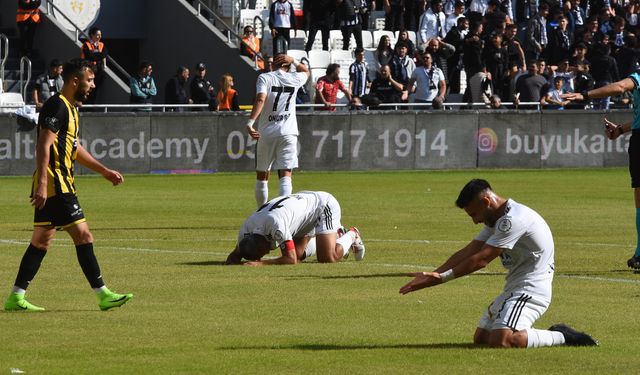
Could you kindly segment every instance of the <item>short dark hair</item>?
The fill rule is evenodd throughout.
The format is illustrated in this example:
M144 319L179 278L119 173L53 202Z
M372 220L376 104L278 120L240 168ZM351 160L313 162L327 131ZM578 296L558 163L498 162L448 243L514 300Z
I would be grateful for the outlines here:
M91 27L89 31L89 35L91 36L96 35L100 30L101 32L101 29L97 27Z
M473 179L464 186L459 195L455 203L457 207L462 208L466 207L481 193L487 190L492 190L489 182L483 179Z
M138 67L140 71L152 65L152 63L150 61L144 60L140 62L139 67Z
M340 65L336 63L332 63L328 65L326 69L326 75L328 75L332 74L337 71L340 67Z
M91 61L86 60L79 58L75 58L63 64L63 70L62 77L64 82L66 82L77 76L85 70L89 70L93 72L93 65Z
M189 69L185 66L179 66L177 69L176 74L178 75L180 75L185 71Z
M403 47L408 49L408 46L406 42L404 41L398 41L394 47L394 49L396 49L403 48Z
M49 65L50 68L59 67L57 66L61 66L64 64L58 59L52 59Z
M258 261L261 257L258 251L258 243L259 239L257 234L249 234L244 237L238 244L238 249L242 257L242 258L253 261Z
M364 52L364 48L362 47L356 47L355 51L354 49L354 54L364 53L362 52Z

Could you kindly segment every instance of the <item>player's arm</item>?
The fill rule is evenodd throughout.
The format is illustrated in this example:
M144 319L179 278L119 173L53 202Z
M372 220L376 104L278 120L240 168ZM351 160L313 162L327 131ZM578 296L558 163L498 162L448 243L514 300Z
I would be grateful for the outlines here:
M463 260L455 266L443 272L429 272L413 273L409 275L415 278L410 282L400 288L400 293L405 294L428 287L431 287L451 280L455 278L467 275L485 267L492 261L502 253L504 249L495 247L490 245L484 244L479 251L473 254L469 257ZM438 270L443 269L440 266Z
M569 93L561 95L561 99L576 100L586 100L620 95L627 91L632 91L636 86L634 81L630 78L626 78L621 80L599 88L592 90L584 91L581 93Z
M266 93L262 92L256 93L256 97L253 104L253 105L251 114L246 126L248 134L254 139L256 140L260 138L260 134L253 126L263 109L265 103L266 97Z
M44 127L40 127L40 132L38 138L36 149L37 179L37 187L31 199L31 204L35 207L39 209L43 208L47 199L48 179L47 172L50 156L50 148L53 144L57 135L49 129Z
M453 268L462 263L465 259L469 258L476 253L480 251L484 244L483 241L476 240L472 240L471 242L448 258L442 265L433 271L440 273Z
M225 263L227 265L235 265L242 264L242 254L241 256L237 243L234 249L228 256Z
M77 161L84 166L101 175L115 186L120 184L124 182L124 178L118 171L107 168L103 164L98 161L79 143L77 150Z
M280 247L282 256L274 259L270 259L248 262L244 265L254 266L267 265L278 265L297 264L297 258L295 245L293 240L287 240L282 243Z

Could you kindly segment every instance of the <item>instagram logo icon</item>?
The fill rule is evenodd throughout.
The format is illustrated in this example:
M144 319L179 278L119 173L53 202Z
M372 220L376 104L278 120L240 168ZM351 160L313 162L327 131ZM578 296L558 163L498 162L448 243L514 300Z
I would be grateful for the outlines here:
M495 152L497 148L498 143L498 139L496 133L490 128L485 128L479 129L476 135L477 139L477 147L479 152L485 154L491 154Z

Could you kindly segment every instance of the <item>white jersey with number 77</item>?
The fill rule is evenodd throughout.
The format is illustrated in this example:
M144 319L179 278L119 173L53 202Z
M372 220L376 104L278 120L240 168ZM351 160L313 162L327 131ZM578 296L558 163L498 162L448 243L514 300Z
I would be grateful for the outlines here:
M273 72L263 73L258 77L256 85L256 92L266 94L266 98L264 106L258 121L258 130L263 137L289 135L299 135L296 117L296 98L298 89L304 85L308 78L308 74L301 72L286 72L280 69Z

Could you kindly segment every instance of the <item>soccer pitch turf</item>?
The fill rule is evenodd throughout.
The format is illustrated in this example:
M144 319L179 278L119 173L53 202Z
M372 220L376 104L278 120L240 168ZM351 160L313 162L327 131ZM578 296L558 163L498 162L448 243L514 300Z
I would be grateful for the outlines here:
M222 265L233 245L240 225L255 208L253 173L176 176L127 176L124 185L115 188L101 178L80 176L76 181L80 200L94 235L96 252L107 284L114 291L135 293L134 299L121 308L101 313L78 264L73 245L66 233L59 233L27 295L30 301L49 310L43 313L0 313L0 373L23 371L29 374L152 374L381 374L468 373L631 374L640 367L640 277L625 268L635 242L633 196L625 168L582 170L492 170L375 172L301 172L294 174L294 190L324 190L334 194L342 206L342 225L359 227L368 250L362 263L350 259L337 264L304 263L296 266L251 267ZM481 229L453 204L461 188L470 178L487 178L498 193L536 209L548 221L556 241L554 293L552 304L535 326L543 329L563 321L600 339L600 347L581 348L561 347L521 350L476 349L470 345L479 317L504 285L504 270L497 259L480 273L455 280L447 284L401 296L397 290L410 279L404 273L432 269L469 241ZM31 235L32 209L29 205L30 178L1 178L0 213L0 298L6 298ZM277 178L270 182L271 198L277 191Z

